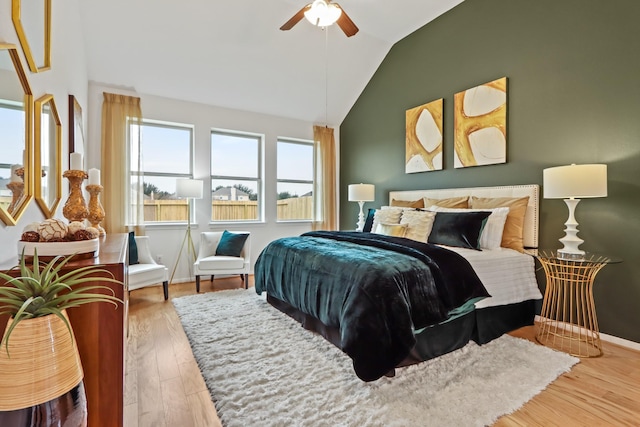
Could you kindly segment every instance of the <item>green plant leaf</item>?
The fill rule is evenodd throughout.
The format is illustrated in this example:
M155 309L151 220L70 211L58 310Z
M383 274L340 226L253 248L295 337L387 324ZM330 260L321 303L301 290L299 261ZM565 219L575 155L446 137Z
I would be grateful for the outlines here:
M8 343L10 335L22 318L25 308L33 300L32 296L25 301L14 316L11 325L7 329L3 338L3 342L0 342L0 347L4 341L6 348L7 354L9 355Z
M0 289L0 314L8 314L12 316L13 320L0 343L0 347L4 344L8 355L9 337L19 322L26 319L51 315L55 315L63 319L71 334L71 326L62 313L65 309L95 302L104 302L113 304L116 309L124 302L115 296L113 289L100 284L91 284L98 282L109 282L124 285L121 281L116 280L112 273L105 269L94 266L79 267L62 274L62 270L74 256L65 257L57 256L47 263L40 261L34 250L33 263L29 266L23 253L19 265L10 269L19 271L19 276L15 277L5 273L0 273L0 280L6 282ZM96 277L97 273L108 277Z

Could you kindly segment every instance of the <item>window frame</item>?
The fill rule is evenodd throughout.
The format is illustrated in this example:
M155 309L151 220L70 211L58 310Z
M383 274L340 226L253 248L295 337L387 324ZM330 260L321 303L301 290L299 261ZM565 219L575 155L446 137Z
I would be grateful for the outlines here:
M311 211L312 213L311 218L305 219L279 219L276 212L276 223L308 222L307 223L313 222L313 217L315 197L313 196L313 192L316 188L315 182L316 170L315 172L316 164L315 144L313 140L287 137L278 137L276 143L276 204L278 199L278 193L277 189L279 183L302 184L311 184L312 190L312 206ZM279 179L278 175L278 168L277 161L279 150L279 142L309 146L312 148L312 177L311 181L305 180Z
M265 191L264 190L264 147L265 135L260 133L219 128L211 128L209 135L209 146L210 150L209 163L210 176L209 177L211 187L208 197L211 208L209 215L209 223L214 225L225 224L236 224L259 223L264 222ZM218 220L213 220L213 190L213 180L242 181L255 181L257 190L257 218L244 220L234 220L230 219ZM257 143L257 178L235 175L222 175L214 174L212 161L213 159L213 134L219 135L251 139L255 139Z
M134 222L131 217L131 190L133 182L132 176L142 176L143 184L145 176L162 178L189 179L194 179L195 124L173 122L169 121L143 118L140 122L140 145L144 142L143 130L145 126L152 126L158 128L188 130L190 135L189 150L189 173L176 173L140 171L132 171L131 166L132 146L131 141L132 135L131 130L136 124L129 121L129 126L127 127L128 137L127 135L128 147L127 159L128 165L128 181L126 198L129 202L130 207L127 211L126 218L126 223L133 226ZM192 199L188 199L190 218L183 220L155 221L143 221L144 227L162 226L166 225L195 223L195 211Z

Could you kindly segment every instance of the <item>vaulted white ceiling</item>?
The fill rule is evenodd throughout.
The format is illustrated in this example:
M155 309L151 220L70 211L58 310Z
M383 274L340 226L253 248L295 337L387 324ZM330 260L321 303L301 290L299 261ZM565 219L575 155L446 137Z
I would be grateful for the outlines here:
M291 31L280 31L279 27L311 0L81 0L80 4L90 80L107 85L130 88L141 93L333 125L340 124L393 44L464 0L337 0L361 31L348 39L335 24L326 31L313 26L303 19Z

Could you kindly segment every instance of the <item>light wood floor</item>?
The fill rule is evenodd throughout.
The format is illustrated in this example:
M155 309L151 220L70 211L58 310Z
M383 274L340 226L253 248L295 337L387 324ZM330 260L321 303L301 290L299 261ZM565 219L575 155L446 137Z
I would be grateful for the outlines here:
M161 286L131 291L125 390L125 427L146 426L161 427L221 426L221 425L176 313L171 302L163 300ZM584 359L568 373L563 375L518 411L499 420L495 426L640 426L640 352L603 342L605 355L599 358ZM201 292L241 287L240 278L215 279L213 287L208 280L203 280ZM173 284L170 289L170 297L178 297L195 293L195 283ZM525 327L511 334L534 341L534 327Z

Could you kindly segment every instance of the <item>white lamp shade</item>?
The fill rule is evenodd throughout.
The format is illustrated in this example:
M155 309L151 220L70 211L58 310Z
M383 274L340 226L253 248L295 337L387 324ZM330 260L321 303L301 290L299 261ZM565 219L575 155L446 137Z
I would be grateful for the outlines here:
M607 165L603 164L588 164L574 165L563 166L548 168L543 170L543 189L544 198L562 198L560 199L575 198L580 199L584 198L607 197Z
M176 197L187 198L201 199L203 196L203 180L185 179L178 179L176 182Z
M375 186L372 184L364 184L352 184L348 186L348 201L375 201Z
M310 9L303 13L305 17L311 24L321 27L326 27L335 23L341 15L342 9L336 5L331 3L328 3L324 0L315 0L312 4Z

